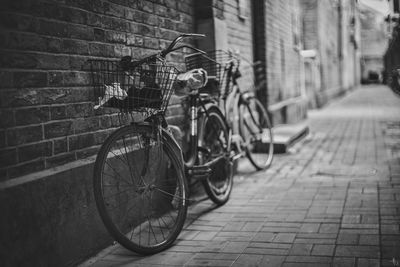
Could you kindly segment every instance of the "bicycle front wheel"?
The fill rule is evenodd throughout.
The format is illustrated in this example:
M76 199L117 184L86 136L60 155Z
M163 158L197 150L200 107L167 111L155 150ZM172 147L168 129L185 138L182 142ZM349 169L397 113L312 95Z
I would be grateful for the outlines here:
M273 157L273 142L272 127L267 112L259 100L254 97L250 97L240 105L239 110L240 110L239 117L239 127L240 133L245 143L246 155L254 167L258 170L265 169L271 165Z
M214 203L221 205L227 202L231 193L233 184L233 170L232 163L229 157L228 142L229 135L227 126L223 116L217 107L213 106L207 110L207 117L205 114L201 119L200 123L199 146L204 149L199 150L199 161L201 165L211 161L215 162L212 166L212 172L208 178L203 181L203 185L207 194Z
M178 157L173 151L172 142L160 136L152 127L131 125L120 128L109 137L102 146L96 159L94 170L94 194L100 216L109 233L122 245L132 251L142 254L151 254L159 252L169 247L175 241L183 226L186 217L187 207L186 195L187 189L183 166Z

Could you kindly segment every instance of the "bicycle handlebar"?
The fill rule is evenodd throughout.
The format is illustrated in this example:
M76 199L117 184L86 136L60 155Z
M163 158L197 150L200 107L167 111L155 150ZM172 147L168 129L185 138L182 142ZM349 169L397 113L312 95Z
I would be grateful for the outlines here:
M203 34L185 33L187 34L182 34L175 38L170 44L167 48L158 53L149 56L140 60L136 61L132 61L132 59L130 56L126 56L122 58L120 62L124 69L127 69L134 68L146 62L151 62L160 57L165 59L166 55L172 52L186 47L201 53L206 54L207 53L197 48L193 47L189 45L183 45L176 47L174 46L178 43L187 37L205 37L205 35Z
M161 57L165 58L165 56L169 53L174 51L178 49L174 49L175 45L182 40L187 37L205 37L205 35L203 34L185 33L187 34L182 34L175 38L166 49L161 51L160 54ZM201 51L202 53L206 53L205 52L190 46L186 45L187 46L182 46L179 48L187 47L197 51Z

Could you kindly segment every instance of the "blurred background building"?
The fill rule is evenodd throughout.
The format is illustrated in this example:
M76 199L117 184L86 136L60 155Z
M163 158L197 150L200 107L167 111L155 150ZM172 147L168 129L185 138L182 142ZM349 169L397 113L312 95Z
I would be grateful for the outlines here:
M361 52L362 56L361 60L362 74L362 82L365 83L372 83L370 82L378 83L383 81L384 65L383 57L388 45L388 32L387 23L385 23L385 17L388 14L389 8L387 1L371 0L362 0L360 4L361 36L362 40L361 45Z
M400 21L399 17L400 9L400 0L388 0L389 4L389 13L386 17L385 22L387 23L388 35L388 43L386 52L384 56L385 71L384 72L384 79L387 84L390 85L395 92L400 93L400 84L399 86L400 76Z

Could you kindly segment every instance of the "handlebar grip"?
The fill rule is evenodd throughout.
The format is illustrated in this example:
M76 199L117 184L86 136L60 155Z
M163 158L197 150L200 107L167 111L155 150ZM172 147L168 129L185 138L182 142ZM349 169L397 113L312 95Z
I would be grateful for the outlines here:
M188 33L187 34L183 34L180 36L189 37L206 37L206 35L204 34Z
M179 42L184 38L187 37L205 37L205 35L204 34L186 33L184 34L182 34L175 38L166 49L161 51L160 53L161 57L165 57L166 55L174 50L175 45Z

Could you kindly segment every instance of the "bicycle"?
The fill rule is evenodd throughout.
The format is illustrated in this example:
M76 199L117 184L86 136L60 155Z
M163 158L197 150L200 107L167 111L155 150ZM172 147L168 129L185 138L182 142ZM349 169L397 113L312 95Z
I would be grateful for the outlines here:
M195 90L191 90L188 94L190 126L189 151L184 155L186 168L189 180L194 182L201 181L208 196L216 205L223 205L228 201L233 187L233 164L230 155L229 128L224 116L216 103L209 94L200 93L199 87Z
M189 162L184 163L181 149L169 131L165 113L179 71L174 67L165 63L166 54L186 47L201 53L205 52L188 45L175 46L186 37L204 37L200 34L182 34L173 40L167 48L158 53L134 62L131 57L125 57L118 61L99 59L90 61L94 94L99 100L95 108L108 107L119 109L119 117L128 116L132 122L128 125L117 129L108 137L99 150L94 166L93 183L95 200L100 217L111 236L124 247L134 252L145 255L157 253L171 246L181 231L186 218L188 202L188 187L185 176L188 166L194 172L200 173L207 177L220 163L228 165L226 147L222 137L227 135L220 115L211 116L219 119L221 127L216 133L218 138L216 149L206 146L192 151ZM203 128L212 111L207 118L202 115L199 128ZM197 124L193 113L191 119L193 133ZM195 134L190 142L197 144L197 138ZM197 156L197 151L202 151L201 156ZM197 167L193 167L195 162Z
M273 157L273 139L272 126L267 112L262 104L256 97L254 92L263 86L263 82L254 82L252 78L246 91L240 89L239 82L242 75L240 68L241 58L233 53L220 50L217 51L209 52L207 56L200 53L193 54L186 57L186 64L188 69L196 68L200 65L209 72L215 74L216 80L216 85L209 85L209 92L214 92L214 97L219 104L220 108L227 119L230 127L230 146L232 150L232 160L236 160L246 155L253 166L258 170L266 169L271 165ZM259 71L259 63L253 64L246 61L253 74ZM224 67L219 69L217 64Z

